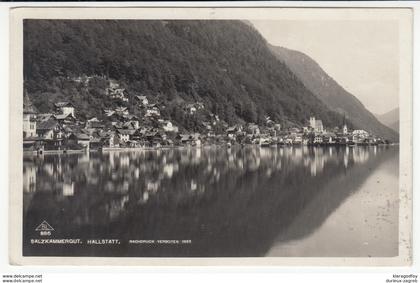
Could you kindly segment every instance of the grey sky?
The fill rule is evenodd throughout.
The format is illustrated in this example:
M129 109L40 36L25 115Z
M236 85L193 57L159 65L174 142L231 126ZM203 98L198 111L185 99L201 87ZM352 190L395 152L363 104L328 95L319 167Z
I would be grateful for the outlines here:
M399 101L399 84L398 22L394 21L299 21L285 20L277 21L255 20L251 22L271 44L300 51L311 57L333 78L343 87L358 98L372 113L382 114L398 107Z

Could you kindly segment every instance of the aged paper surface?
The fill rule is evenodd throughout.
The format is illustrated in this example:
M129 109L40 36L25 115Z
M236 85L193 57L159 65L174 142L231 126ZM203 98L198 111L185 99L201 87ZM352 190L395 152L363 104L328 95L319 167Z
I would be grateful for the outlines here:
M65 264L70 265L342 265L363 266L378 265L383 266L410 265L412 260L412 112L411 104L412 98L412 13L410 9L322 8L315 9L307 8L19 8L11 10L11 56L10 60L11 78L10 107L10 181L10 202L9 247L11 264L26 265L32 264L45 265ZM60 256L46 254L42 256L23 255L24 236L23 227L23 179L22 175L23 161L22 141L23 91L23 20L32 20L43 19L60 20L64 19L81 20L99 19L130 20L236 20L263 21L361 21L391 21L398 26L399 105L400 111L399 162L399 191L398 255L389 257L351 256L261 256L256 254L252 256L215 257L197 256L193 257L181 256L142 257L141 255L126 257L120 254L116 257L108 256L75 256L71 254ZM43 222L33 230L48 232L54 229L48 222Z

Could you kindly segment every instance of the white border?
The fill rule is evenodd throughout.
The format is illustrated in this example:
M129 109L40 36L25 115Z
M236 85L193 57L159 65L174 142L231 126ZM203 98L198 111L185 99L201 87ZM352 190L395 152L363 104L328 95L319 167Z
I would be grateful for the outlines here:
M316 2L310 2L311 6L329 5L327 4L329 3L320 4L319 2L315 3ZM261 264L255 262L253 258L249 261L244 263L246 264ZM327 265L337 265L337 263L335 259L333 259L329 264L327 260ZM348 5L349 3L334 3L334 6L339 6L344 7L344 4ZM406 113L407 117L411 117L410 112L411 114L411 109L406 109L408 110L403 112ZM387 6L391 7L396 5L391 3L393 3L394 2L389 2L382 6ZM204 259L204 264L216 264L211 262L212 260L208 261L208 259ZM149 259L145 259L147 260L147 264L155 264L154 260ZM303 3L298 3L292 2L293 6L302 6ZM357 5L354 2L350 4L353 6L357 6L363 5L363 3L357 3ZM88 3L77 3L77 5L82 6L87 6ZM121 3L113 3L113 6L121 6ZM156 3L147 3L145 4L141 4L144 5L156 5ZM242 6L248 6L248 3L235 3L238 4L242 4ZM273 2L269 2L268 1L267 6L273 6ZM201 6L204 3L198 3L200 4L195 3L194 2L195 6ZM191 5L192 3L184 3L186 4L179 3L179 5L183 5L183 6L187 4ZM265 6L265 4L263 3L258 3L258 6ZM290 5L290 2L289 2L281 3L283 5L288 5L287 3ZM12 155L14 160L18 159L16 155ZM56 263L56 259L53 259L51 263ZM229 264L224 262L223 263L223 259L221 263L222 265ZM44 4L40 4L43 5L51 5L51 3L46 3ZM369 3L370 5L368 6L375 6L374 3ZM412 140L410 138L410 136L411 132L410 134L409 132L408 141ZM286 258L286 260L290 263L290 259L292 258ZM176 258L175 261L180 262L180 259ZM222 3L216 3L219 7ZM164 262L166 263L175 264L172 262ZM129 5L133 5L133 3L126 3ZM84 263L83 259L82 261L78 263ZM64 3L62 4L67 4L68 7L69 3ZM175 3L170 3L168 4L172 5ZM233 3L229 3L229 5L235 4ZM119 258L117 262L121 262ZM243 263L245 262L240 262L240 264L245 264ZM296 264L302 264L302 262L300 262ZM361 265L365 265L362 261ZM127 264L125 261L123 265ZM100 3L95 3L95 5L96 5ZM305 5L309 3L304 3L304 5ZM190 264L188 262L184 264ZM403 3L406 4L410 4L408 3ZM110 3L106 3L104 4L108 4ZM389 264L393 265L393 263ZM323 260L325 260L324 257ZM407 52L410 53L412 52ZM350 262L345 262L348 263ZM101 264L103 263L98 263ZM183 264L185 263L180 263ZM233 263L228 263L231 264ZM283 263L278 263L281 264ZM368 264L370 263L365 263Z

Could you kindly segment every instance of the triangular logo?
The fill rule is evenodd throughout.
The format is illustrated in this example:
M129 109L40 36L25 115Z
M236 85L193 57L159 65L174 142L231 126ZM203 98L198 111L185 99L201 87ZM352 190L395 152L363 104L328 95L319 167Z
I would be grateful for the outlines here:
M55 230L49 225L49 223L44 220L35 230L36 231L51 231Z

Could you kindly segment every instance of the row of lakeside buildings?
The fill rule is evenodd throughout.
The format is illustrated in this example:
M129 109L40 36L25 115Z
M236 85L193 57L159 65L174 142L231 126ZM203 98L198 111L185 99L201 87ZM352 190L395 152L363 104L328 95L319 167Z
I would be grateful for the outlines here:
M362 129L349 130L346 124L328 131L323 126L322 121L310 116L307 126L300 128L290 128L286 130L281 130L281 125L267 119L266 125L260 126L252 123L241 125L230 126L216 119L210 122L203 122L203 130L199 133L181 133L177 127L171 121L161 118L158 105L148 105L147 98L143 96L138 97L146 109L144 116L140 117L130 114L126 107L118 107L112 110L104 110L105 119L100 120L96 117L83 121L76 117L74 106L68 102L61 102L55 103L55 113L39 113L30 105L24 105L23 118L23 147L26 152L63 151L109 150L141 148L152 148L178 146L195 146L219 144L230 146L236 144L255 144L263 146L284 145L365 145L387 143L384 139L371 134ZM196 110L204 107L201 103L187 105L188 114L193 116ZM215 124L221 122L224 133L215 133L214 128Z

